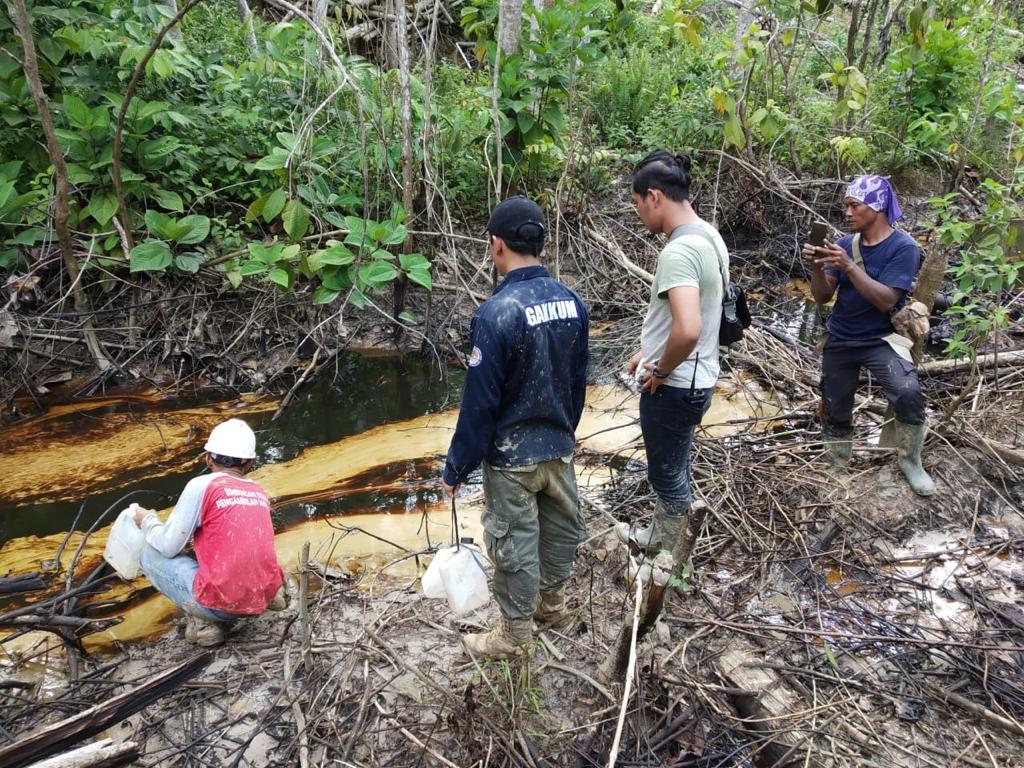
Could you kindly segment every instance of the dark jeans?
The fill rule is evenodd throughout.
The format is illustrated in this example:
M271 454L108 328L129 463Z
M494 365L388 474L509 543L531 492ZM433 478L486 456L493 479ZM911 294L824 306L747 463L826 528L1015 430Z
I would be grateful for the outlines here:
M855 392L858 386L861 366L867 368L876 382L883 388L886 398L893 407L897 421L914 425L924 424L926 412L925 401L914 364L900 357L885 341L880 341L868 346L834 348L831 342L826 344L823 354L821 389L825 413L825 433L832 436L847 435L853 427L852 416Z
M670 514L683 515L688 511L692 498L690 478L690 461L694 431L710 405L714 388L699 389L681 388L661 385L654 396L642 391L640 399L640 421L647 458L649 483Z

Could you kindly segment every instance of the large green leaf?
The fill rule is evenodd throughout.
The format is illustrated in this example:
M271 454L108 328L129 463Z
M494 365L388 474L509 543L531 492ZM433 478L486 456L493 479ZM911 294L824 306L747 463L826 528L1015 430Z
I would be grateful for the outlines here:
M269 194L263 204L262 211L262 216L265 222L270 223L280 215L287 202L287 192L283 189L278 189Z
M276 147L270 155L264 156L253 165L256 170L280 170L286 167L288 159L288 153Z
M16 197L15 184L13 181L8 181L4 182L0 182L0 209L3 209L7 205L8 201L12 200Z
M207 238L209 234L211 223L209 217L202 215L191 215L185 217L178 222L180 232L175 238L176 242L183 244L196 244L201 242Z
M266 272L268 267L259 261L255 260L251 260L242 265L239 271L240 275L245 276L260 274Z
M390 263L378 261L361 266L359 270L359 278L365 284L376 288L393 280L397 277L399 273Z
M66 45L60 41L52 37L45 35L40 35L37 40L37 45L49 61L56 65L60 62L68 50Z
M92 127L92 112L81 99L71 94L66 94L63 100L63 104L65 115L69 123L74 127L81 129L86 130Z
M403 243L407 236L407 228L403 225L398 225L393 228L389 225L385 234L379 241L383 244L390 245L395 245Z
M314 293L312 300L314 304L325 304L330 303L336 299L340 294L340 291L331 289L321 284Z
M349 303L358 309L363 309L366 305L366 297L360 290L356 289L349 294Z
M432 290L432 279L429 271L422 269L412 269L407 274L409 280L422 286L428 290Z
M364 244L367 235L366 231L367 223L361 218L353 216L345 216L344 221L349 232L345 239L346 243L360 246Z
M151 190L150 193L160 206L166 210L177 212L183 212L183 202L181 197L175 192L158 188Z
M179 254L175 256L174 261L175 266L181 271L193 274L197 273L203 261L202 255L194 252Z
M18 173L23 163L19 160L10 161L0 164L0 179L9 180L11 181L16 180Z
M268 278L273 282L285 289L290 289L293 279L293 277L289 270L285 269L282 267L277 267L268 272Z
M14 237L5 241L5 245L20 245L31 246L45 238L45 230L33 227L22 230Z
M142 141L139 145L138 150L139 155L147 160L165 156L174 152L181 147L181 143L177 138L170 136L163 136L158 138L149 140Z
M266 265L270 265L276 262L280 254L280 246L276 245L266 246L260 243L250 242L248 245L248 250L252 258Z
M259 197L250 204L244 218L245 222L250 223L254 221L262 215L266 202L270 196L270 192Z
M130 256L130 272L163 271L172 263L173 255L167 244L161 241L149 240L132 248Z
M325 266L342 266L350 264L354 262L356 258L355 254L342 244L331 240L328 248L313 252L308 257L308 264L311 270L318 272Z
M175 219L154 209L148 209L144 215L145 222L150 232L160 238L168 240L175 240L182 232Z
M412 253L408 254L399 254L399 261L401 268L406 271L417 269L429 270L431 265L430 261L420 253Z
M733 115L726 120L724 126L725 139L734 147L741 148L745 146L745 137L741 122L737 116Z
M117 200L114 194L109 192L95 193L90 199L89 208L89 212L96 221L102 225L107 224L117 211Z
M283 226L288 235L294 240L299 240L306 234L310 221L310 213L303 203L296 198L289 201L286 205L282 215Z
M173 54L170 50L161 48L155 51L147 66L147 74L151 72L155 73L162 78L167 78L174 74L175 70Z

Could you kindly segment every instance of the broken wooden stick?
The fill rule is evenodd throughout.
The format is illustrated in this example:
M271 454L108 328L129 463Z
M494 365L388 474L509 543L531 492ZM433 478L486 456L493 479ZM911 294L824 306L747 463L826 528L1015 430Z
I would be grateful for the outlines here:
M213 657L212 651L205 651L153 678L149 681L79 714L53 724L21 740L0 749L0 764L8 768L18 768L57 754L76 743L99 733L112 725L140 711L172 691L191 678L206 666Z
M109 737L101 740L32 764L27 768L114 768L132 763L140 756L139 748L135 743L130 741L118 744L114 743Z
M607 681L618 680L627 670L629 661L635 654L635 646L656 624L663 607L669 582L675 563L671 555L664 551L651 561L640 565L633 577L637 584L636 606L634 614L629 616L620 628L619 633L606 658L599 668L600 676ZM642 591L643 583L647 580L651 583L645 597Z

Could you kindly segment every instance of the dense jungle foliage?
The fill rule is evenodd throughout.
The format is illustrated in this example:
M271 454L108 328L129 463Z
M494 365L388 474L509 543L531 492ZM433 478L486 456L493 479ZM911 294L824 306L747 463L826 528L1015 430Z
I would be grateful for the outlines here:
M1005 310L976 311L1017 283L1024 188L1023 4L1006 0L890 0L730 2L605 0L516 4L491 0L410 4L404 34L395 35L393 5L368 15L366 3L332 3L320 30L310 25L313 3L263 2L243 21L237 0L170 2L94 0L16 0L0 21L0 278L10 281L61 269L53 223L56 205L54 166L26 74L25 43L18 34L16 7L27 5L38 69L70 184L68 216L76 263L91 291L111 290L134 273L202 274L243 291L250 281L268 281L317 303L346 301L355 305L398 280L433 287L432 255L415 240L415 228L453 231L456 222L478 221L497 195L522 190L550 205L581 206L603 194L631 161L655 146L706 154L707 167L726 155L769 177L839 178L864 170L933 181L926 187L947 192L930 202L937 240L956 252L951 265L963 325L955 343L980 338L1005 321ZM495 38L501 12L523 14L519 50L501 50ZM968 186L980 213L962 216L961 195ZM354 34L371 22L387 27L369 41ZM182 19L151 49L159 33L180 9Z

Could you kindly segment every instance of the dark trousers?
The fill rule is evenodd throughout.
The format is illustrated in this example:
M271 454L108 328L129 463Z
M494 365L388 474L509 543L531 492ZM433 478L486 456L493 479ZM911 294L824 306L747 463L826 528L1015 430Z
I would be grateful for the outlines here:
M640 400L640 421L647 459L649 483L670 514L683 515L688 511L692 498L690 478L690 459L694 431L710 405L714 389L691 389L661 385L653 396L643 391Z
M846 435L852 428L852 411L861 368L867 368L874 380L883 388L886 398L893 407L897 421L908 424L919 425L925 423L926 405L916 370L912 363L901 358L885 341L881 341L867 346L833 348L831 342L826 344L823 354L821 389L825 413L825 433L833 436Z

